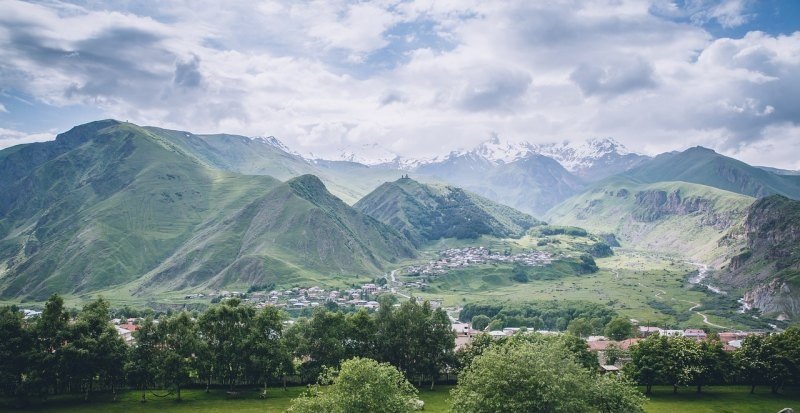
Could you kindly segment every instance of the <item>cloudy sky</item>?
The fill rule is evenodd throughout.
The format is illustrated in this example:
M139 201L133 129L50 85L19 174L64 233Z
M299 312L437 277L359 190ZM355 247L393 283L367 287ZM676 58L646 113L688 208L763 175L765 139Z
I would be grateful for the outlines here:
M274 135L299 152L329 156L341 148L375 143L405 156L431 156L473 146L495 134L508 141L557 142L612 136L633 150L649 154L702 145L753 163L800 170L800 2L793 0L664 0L532 1L426 0L354 2L326 1L74 1L51 0L28 2L0 1L0 147L50 138L76 124L111 117L136 123L207 133L224 132L248 135Z

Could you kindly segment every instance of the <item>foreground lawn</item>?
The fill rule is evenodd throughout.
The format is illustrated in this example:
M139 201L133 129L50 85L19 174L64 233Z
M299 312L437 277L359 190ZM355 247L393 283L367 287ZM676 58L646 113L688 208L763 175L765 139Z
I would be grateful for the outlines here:
M762 413L777 412L786 407L791 407L796 411L800 410L800 389L785 389L778 395L772 395L768 387L764 386L757 388L755 394L749 394L749 386L710 386L704 388L702 394L697 394L692 387L679 389L678 395L672 395L672 387L654 387L645 408L648 413L672 412L701 413Z
M78 398L52 398L44 404L40 403L28 409L18 410L0 405L0 412L98 412L120 413L155 412L199 412L203 413L222 412L257 412L261 413L284 412L290 405L292 399L300 395L306 388L294 387L285 391L281 389L270 389L268 399L259 399L259 390L243 390L234 398L229 397L224 390L213 390L207 394L200 390L186 390L181 393L185 401L177 402L172 398L157 398L148 393L148 403L140 403L140 392L123 392L118 395L118 401L112 401L110 395L104 394L95 395L92 401L85 403ZM790 407L800 411L800 389L787 389L777 396L772 395L766 387L758 388L755 395L749 395L749 388L744 386L725 386L723 387L707 387L701 395L696 394L692 388L682 388L678 395L672 395L672 387L655 387L644 409L649 413L671 412L702 413L721 413L778 412L781 408ZM425 411L443 413L449 411L449 391L453 386L439 386L433 391L423 389L419 391L420 398L425 401Z

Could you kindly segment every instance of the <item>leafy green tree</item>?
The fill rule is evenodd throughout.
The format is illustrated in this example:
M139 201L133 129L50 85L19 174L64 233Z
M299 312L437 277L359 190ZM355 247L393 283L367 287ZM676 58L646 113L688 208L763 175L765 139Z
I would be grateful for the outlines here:
M469 343L462 347L456 352L456 356L458 363L459 370L463 370L469 367L474 359L482 354L490 347L504 340L496 340L486 333L480 333L472 339Z
M753 394L757 385L763 384L767 383L768 358L767 354L768 350L765 345L765 337L757 335L748 335L742 342L742 346L734 354L734 360L742 377L751 387L750 393Z
M628 318L620 317L615 317L605 326L604 335L612 339L619 341L632 337L634 329L633 325Z
M489 331L499 331L503 329L504 327L504 323L502 320L498 319L494 319L488 324L487 329Z
M305 332L305 354L309 357L304 367L308 370L309 377L315 377L321 373L323 367L337 368L340 362L345 359L346 353L345 345L347 329L347 322L344 314L340 312L333 312L317 308L308 323L308 328Z
M321 412L340 413L401 413L414 411L417 404L417 391L396 368L387 363L379 363L371 359L355 358L342 363L338 375L330 370L323 374L321 383L330 384L323 389L316 385L305 395L294 400L288 412L297 413L317 413Z
M485 330L491 321L491 319L487 316L481 314L474 317L473 317L471 322L472 324L472 328L476 330L482 331Z
M360 310L347 316L346 318L347 334L348 339L345 343L345 351L347 359L355 357L372 358L376 358L377 345L376 328L376 323L375 318L364 309Z
M701 393L704 385L723 382L725 373L732 370L732 360L730 354L724 351L722 343L718 340L705 340L698 343L698 348L700 355L699 363L700 367L696 373L694 379L694 383L697 388L697 393Z
M67 341L69 315L64 305L63 299L57 294L53 294L46 303L42 315L35 321L34 332L37 342L37 360L33 362L37 365L37 371L45 388L52 388L54 393L58 393L60 385L66 379L63 365L62 348Z
M645 394L650 394L653 385L664 382L667 368L670 357L670 344L667 337L658 335L652 335L630 347L631 362L625 366L625 370L628 376L641 385L646 387Z
M34 339L24 324L22 313L14 306L0 307L0 383L4 384L3 389L13 389L5 395L16 397L17 404L21 406L27 404L26 377L29 368L30 352Z
M110 322L109 304L105 299L99 298L85 306L69 329L67 344L62 347L65 371L76 380L79 386L83 388L85 401L91 395L96 377L110 383L113 392L116 382L122 374L126 351L126 346Z
M601 413L635 413L644 412L643 407L646 399L634 385L623 377L619 377L615 375L601 375L597 379L592 390L592 397L591 404Z
M211 373L221 378L228 383L230 390L234 389L238 381L244 377L249 360L249 353L247 347L247 338L250 333L250 325L256 311L250 306L245 306L237 299L224 300L220 305L212 306L197 320L204 343L203 346L212 359Z
M536 338L532 339L519 339L515 338L502 345L491 346L473 361L459 376L458 386L451 391L452 411L459 413L477 412L544 411L551 412L598 411L598 406L594 405L602 396L608 406L615 400L628 400L619 403L634 408L630 411L641 411L641 407L635 398L614 394L599 394L600 390L613 393L617 388L606 383L597 384L596 374L584 368L576 361L573 353L559 340Z
M198 346L197 324L185 310L162 321L157 327L159 342L161 367L159 371L161 380L166 386L175 388L177 401L181 401L181 388L186 386L194 373L196 351Z
M139 324L139 328L133 333L135 344L130 348L128 360L125 366L129 381L132 385L142 390L141 401L144 402L147 400L146 395L147 389L152 386L159 371L163 367L160 362L160 353L161 349L157 330L152 318L148 317Z
M257 313L252 325L251 334L248 338L248 347L250 354L250 365L255 373L255 377L259 378L264 384L263 396L266 396L267 386L269 380L279 375L286 363L290 363L291 358L282 339L284 313L275 307L266 307Z
M702 363L702 357L699 346L695 340L683 337L674 337L668 339L668 357L666 365L665 363L664 376L665 380L673 386L673 393L676 394L679 386L684 386L696 381L699 376L703 375L705 367Z
M579 337L586 337L591 335L593 329L589 321L584 318L577 318L570 321L570 322L567 328L567 331L572 334Z
M764 344L767 361L766 379L771 388L772 394L777 394L781 388L788 384L797 384L800 380L800 328L796 327L791 327L780 333L771 335L766 338Z

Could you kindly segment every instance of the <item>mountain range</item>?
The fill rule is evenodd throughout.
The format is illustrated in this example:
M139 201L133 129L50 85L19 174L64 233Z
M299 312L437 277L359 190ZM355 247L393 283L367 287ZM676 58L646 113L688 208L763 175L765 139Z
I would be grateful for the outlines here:
M520 237L542 222L533 217L542 217L555 224L577 226L599 233L614 234L624 247L671 252L714 265L735 286L749 293L783 279L769 294L783 294L781 308L795 308L794 280L797 237L791 223L777 218L791 215L800 196L800 176L787 171L756 167L700 147L648 157L632 153L611 139L592 140L583 145L557 144L508 144L494 138L469 150L426 161L397 159L372 165L355 162L358 158L324 160L303 158L273 137L255 138L224 134L204 135L107 120L77 126L49 142L19 145L0 152L0 297L41 300L54 291L79 295L104 290L143 295L156 291L198 288L244 287L259 283L294 284L320 281L348 286L359 277L371 278L404 260L416 257L419 249L441 238ZM761 215L777 217L770 224L757 220ZM773 244L750 239L756 233ZM775 302L760 296L753 304ZM759 200L785 199L761 205Z

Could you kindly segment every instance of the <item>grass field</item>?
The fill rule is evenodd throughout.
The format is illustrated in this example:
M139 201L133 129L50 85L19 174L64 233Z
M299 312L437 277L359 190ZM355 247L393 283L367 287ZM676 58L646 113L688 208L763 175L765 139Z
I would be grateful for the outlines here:
M178 403L171 398L158 398L150 396L147 403L140 403L140 392L123 392L115 403L108 394L96 395L89 404L75 399L52 399L44 405L37 405L23 411L44 412L78 412L82 413L105 412L143 413L148 412L197 412L204 413L233 411L242 413L253 412L269 413L285 411L289 407L292 399L303 393L304 387L295 387L287 390L271 389L267 399L259 399L257 390L242 391L235 399L229 398L223 390L215 390L208 394L198 390L188 390L183 392L184 401ZM678 395L672 395L672 387L655 387L645 407L646 412L729 413L776 412L785 407L800 409L800 389L788 389L779 395L772 395L766 387L758 388L756 394L749 394L749 388L745 386L727 386L723 387L707 387L701 395L696 394L692 388L682 388ZM440 386L434 391L420 390L420 398L425 401L425 412L449 412L449 391L453 386ZM0 406L0 412L20 411Z
M678 257L656 253L621 249L617 249L614 256L595 260L601 269L595 274L569 275L570 270L560 271L557 264L535 270L541 275L531 277L531 281L525 284L511 281L511 265L482 265L452 271L447 274L432 278L427 292L413 291L414 295L432 299L442 299L446 305L462 305L467 302L522 302L536 300L584 300L607 305L627 317L636 319L643 323L659 325L667 324L684 328L694 327L698 328L705 327L701 315L688 310L707 296L705 292L690 289L685 278L697 268ZM710 322L732 328L747 328L733 320L717 317L709 317ZM664 311L654 307L655 302L671 310Z

